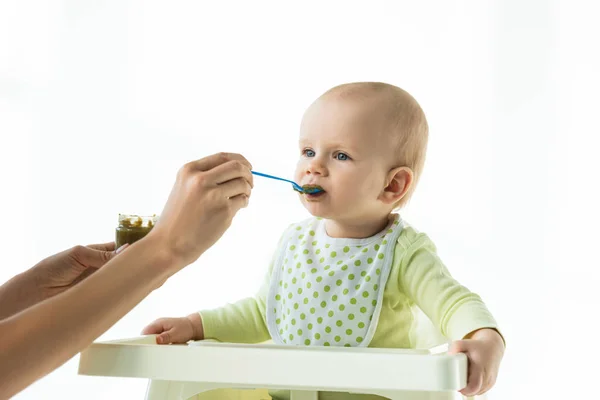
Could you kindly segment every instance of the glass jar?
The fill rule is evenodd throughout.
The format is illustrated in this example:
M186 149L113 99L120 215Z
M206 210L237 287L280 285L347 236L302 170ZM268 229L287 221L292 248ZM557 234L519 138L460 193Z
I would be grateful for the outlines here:
M118 248L125 244L132 244L146 236L153 228L158 218L156 215L150 216L145 216L125 214L119 214L118 222L118 226L116 229L116 240L115 238L116 248Z

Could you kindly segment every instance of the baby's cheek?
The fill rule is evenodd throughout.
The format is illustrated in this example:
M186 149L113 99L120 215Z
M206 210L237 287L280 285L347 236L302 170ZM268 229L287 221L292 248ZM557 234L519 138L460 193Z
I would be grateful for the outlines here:
M367 177L359 182L355 182L352 186L352 191L353 191L352 195L355 199L365 201L371 198L378 193L379 185L375 182L373 178Z
M340 208L349 209L356 208L360 208L364 200L363 192L360 187L349 185L335 188L334 193L335 193L334 200Z
M303 170L303 169L300 162L299 162L294 172L294 180L295 182L300 184L302 183L301 180L303 176L302 172Z

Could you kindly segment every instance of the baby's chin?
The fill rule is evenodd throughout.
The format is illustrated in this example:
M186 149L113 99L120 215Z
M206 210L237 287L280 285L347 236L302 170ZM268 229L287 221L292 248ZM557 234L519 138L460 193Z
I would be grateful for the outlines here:
M337 215L331 208L330 206L321 201L309 200L303 197L302 203L305 208L312 216L327 219L335 219Z

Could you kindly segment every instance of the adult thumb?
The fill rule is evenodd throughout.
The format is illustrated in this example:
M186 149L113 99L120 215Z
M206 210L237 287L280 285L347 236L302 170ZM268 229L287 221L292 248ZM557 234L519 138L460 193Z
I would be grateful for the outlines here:
M115 251L98 250L88 247L79 246L75 248L75 256L81 264L87 267L100 268L126 248L129 244L125 244Z

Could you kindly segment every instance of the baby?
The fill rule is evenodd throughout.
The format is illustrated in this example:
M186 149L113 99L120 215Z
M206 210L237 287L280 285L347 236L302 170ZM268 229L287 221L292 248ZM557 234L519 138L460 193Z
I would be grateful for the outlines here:
M143 334L158 334L157 343L184 343L190 340L214 339L225 342L256 343L272 340L276 343L289 345L400 348L429 348L453 340L449 352L465 352L469 360L468 386L461 391L465 395L483 394L494 385L504 350L504 342L493 317L479 297L453 279L436 253L436 249L429 237L406 224L395 211L405 205L413 193L423 169L428 138L428 125L422 109L413 97L400 88L384 83L350 83L333 88L322 95L307 110L301 124L299 144L300 156L294 178L301 185L323 189L317 194L299 194L300 200L313 218L293 224L283 233L261 288L256 296L213 310L206 310L181 318L164 318L155 321L144 329ZM327 394L327 398L348 399L348 393Z

